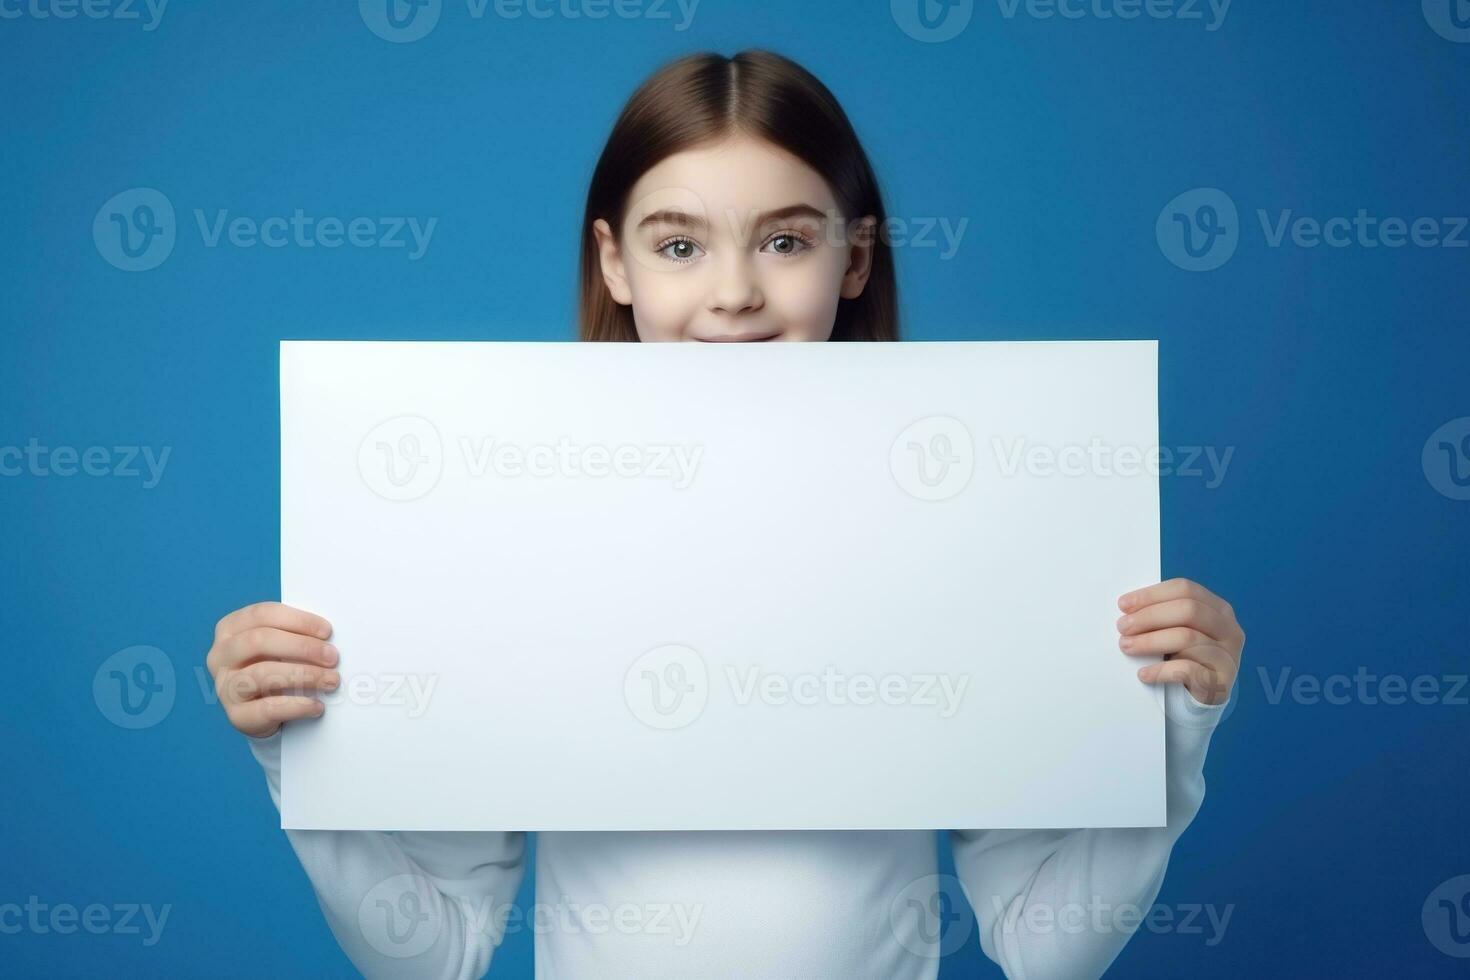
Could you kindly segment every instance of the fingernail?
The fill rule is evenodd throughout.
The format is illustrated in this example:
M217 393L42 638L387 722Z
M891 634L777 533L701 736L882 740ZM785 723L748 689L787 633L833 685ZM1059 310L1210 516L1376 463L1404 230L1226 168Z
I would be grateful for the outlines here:
M1140 668L1137 672L1137 676L1141 679L1147 679L1147 671L1149 670L1148 666L1143 668Z
M1132 649L1135 643L1133 638L1124 636L1120 640L1120 648L1127 651Z
M1119 602L1120 608L1127 610L1132 607L1135 601L1134 593L1129 593L1120 597Z
M312 713L316 716L321 716L324 712L325 708L325 704L319 701L313 706Z
M330 671L324 677L325 683L328 688L336 688L340 681L340 675L335 671Z
M1116 625L1120 631L1124 631L1131 626L1131 616L1124 616L1119 618Z
M327 664L331 665L337 663L339 659L339 651L333 644L327 643L324 647L324 658Z

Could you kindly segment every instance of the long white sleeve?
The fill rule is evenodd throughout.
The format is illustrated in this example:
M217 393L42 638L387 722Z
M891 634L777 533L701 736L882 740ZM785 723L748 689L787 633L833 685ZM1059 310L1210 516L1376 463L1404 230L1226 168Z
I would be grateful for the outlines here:
M524 874L524 833L329 831L285 830L287 836L311 882L329 926L345 954L366 978L477 978L483 976L504 933L505 918ZM266 739L247 738L251 751L265 771L272 801L280 808L280 732Z
M976 914L983 951L1012 980L1080 980L1104 975L1159 894L1172 848L1197 813L1205 793L1203 765L1212 733L1227 704L1203 706L1180 683L1166 685L1167 826L1157 828L1046 830L957 830L950 833L956 871Z
M751 975L864 976L934 980L940 961L907 948L892 918L895 895L936 871L932 832L543 833L540 838L538 899L550 914L535 936L537 975L546 977ZM1214 727L1227 706L1203 706L1174 683L1166 686L1168 824L1160 828L951 831L955 865L980 927L982 949L1013 980L1101 977L1159 894L1171 849L1204 800L1203 763ZM486 973L524 872L524 834L287 830L287 835L311 881L327 921L343 950L365 977L474 978ZM280 736L249 742L280 808Z

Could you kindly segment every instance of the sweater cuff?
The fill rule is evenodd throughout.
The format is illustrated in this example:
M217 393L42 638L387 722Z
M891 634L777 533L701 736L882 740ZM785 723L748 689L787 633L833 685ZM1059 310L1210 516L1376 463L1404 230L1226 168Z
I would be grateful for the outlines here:
M281 753L282 729L278 729L273 735L263 738L244 736L252 754L264 771L270 795L276 807L280 809L281 775Z
M1166 717L1172 724L1191 729L1212 729L1217 726L1234 702L1233 690L1225 701L1218 704L1208 705L1197 700L1182 683L1170 683L1164 685L1164 702Z

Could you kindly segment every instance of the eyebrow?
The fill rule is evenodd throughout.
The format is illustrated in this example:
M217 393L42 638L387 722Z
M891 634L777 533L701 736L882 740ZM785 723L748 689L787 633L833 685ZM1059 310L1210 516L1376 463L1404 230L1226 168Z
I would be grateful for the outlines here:
M707 228L707 222L702 216L691 214L680 209L672 208L653 212L643 218L636 228L640 230L646 226L656 224L668 224L696 228ZM761 213L757 213L755 227L761 226L771 221L796 217L810 217L820 219L827 217L826 213L809 204L799 203Z

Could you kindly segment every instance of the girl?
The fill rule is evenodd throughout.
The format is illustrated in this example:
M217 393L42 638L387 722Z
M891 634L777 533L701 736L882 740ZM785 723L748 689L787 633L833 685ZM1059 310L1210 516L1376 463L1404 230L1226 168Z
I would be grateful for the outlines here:
M798 65L770 53L745 52L730 58L705 53L673 62L648 79L622 111L596 168L587 199L581 257L581 333L583 340L732 342L897 340L895 273L876 179L852 128L830 91ZM939 968L936 837L931 832L541 833L537 853L536 960L538 977L739 977L934 978ZM1010 978L1093 977L1105 972L1159 892L1171 848L1201 806L1206 749L1237 673L1244 637L1229 605L1193 582L1176 578L1120 597L1120 654L1164 654L1168 659L1140 670L1142 682L1166 685L1168 824L1162 828L1049 830L951 829L958 878L977 916L982 949ZM339 944L363 974L373 977L479 977L487 971L524 871L523 833L331 832L286 830ZM283 691L333 689L340 683L331 625L320 615L263 602L224 616L207 659L228 718L247 737L279 807L281 724L324 712L320 700ZM976 745L970 752L1005 751L1004 745ZM954 759L956 778L964 778L962 754Z

